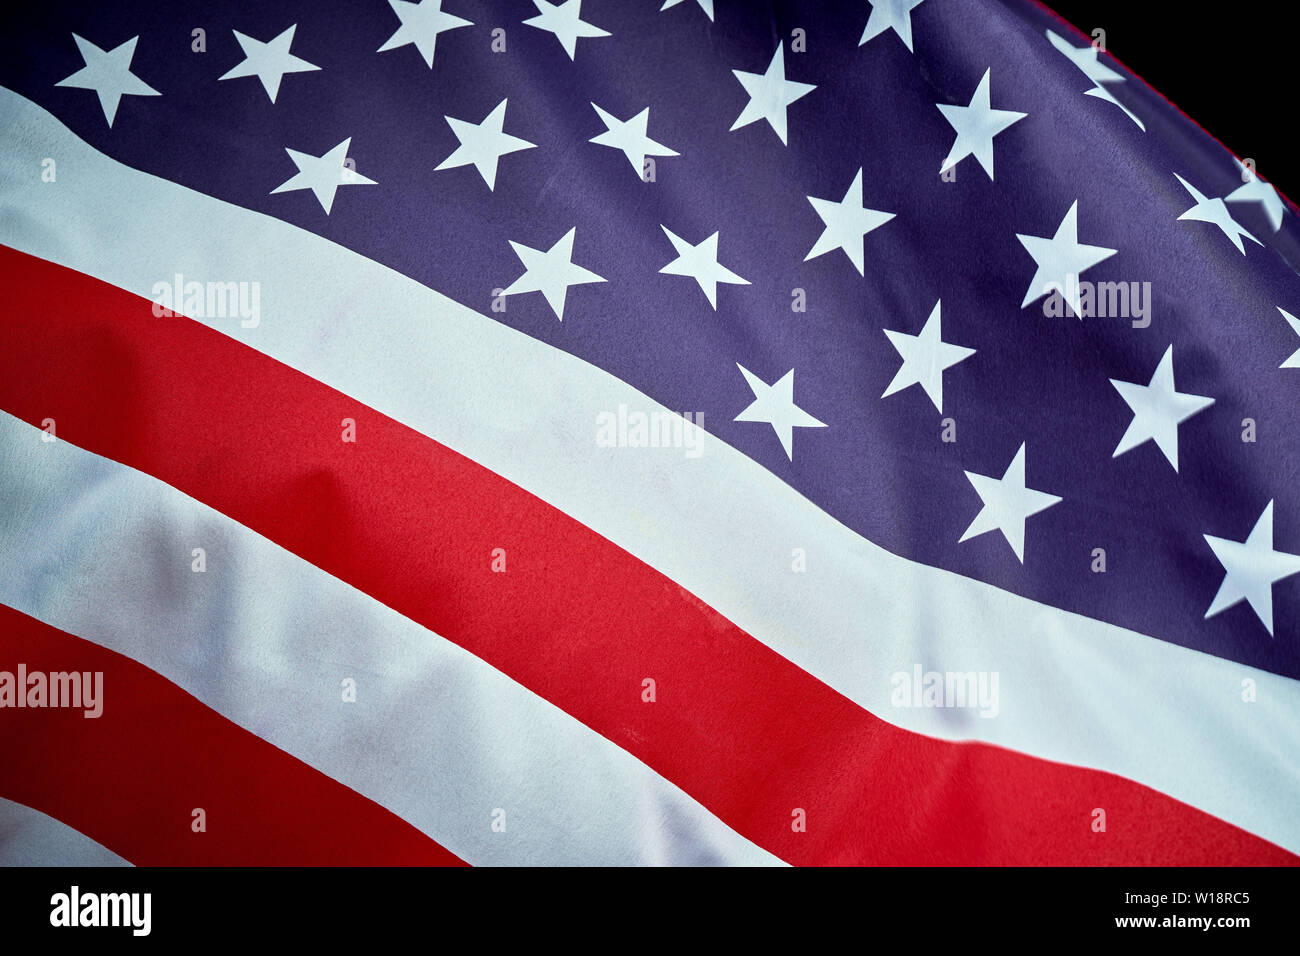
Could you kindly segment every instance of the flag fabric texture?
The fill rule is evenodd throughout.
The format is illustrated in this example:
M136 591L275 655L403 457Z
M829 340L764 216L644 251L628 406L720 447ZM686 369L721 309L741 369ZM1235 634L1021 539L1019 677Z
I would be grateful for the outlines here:
M1030 0L372 0L234 4L50 1L7 13L0 68L0 862L30 863L616 865L661 864L1294 864L1300 851L1300 425L1300 251L1294 205L1090 38Z

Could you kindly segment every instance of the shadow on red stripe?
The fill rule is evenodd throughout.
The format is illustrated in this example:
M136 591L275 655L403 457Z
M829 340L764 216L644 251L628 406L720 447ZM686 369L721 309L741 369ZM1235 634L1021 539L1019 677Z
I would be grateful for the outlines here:
M273 359L186 318L154 318L150 302L84 275L8 249L0 255L11 318L0 324L0 407L33 424L55 417L60 438L158 477L459 644L643 760L741 833L790 862L801 864L1295 864L1297 857L1264 840L1126 778L1052 763L990 746L928 739L880 720L755 640L656 571L571 518L467 459ZM507 549L508 572L492 574L489 555L495 547ZM641 683L647 676L658 682L658 702L642 703ZM1092 810L1106 809L1108 832L1091 832ZM356 421L356 443L341 441L343 418ZM791 828L795 809L806 811L806 833Z
M100 717L88 719L81 708L0 709L0 795L38 810L73 827L136 865L463 865L459 859L396 815L229 721L157 673L127 657L58 630L0 604L0 669L14 674L21 661L29 672L103 672L103 709ZM206 811L206 832L193 832L194 808Z

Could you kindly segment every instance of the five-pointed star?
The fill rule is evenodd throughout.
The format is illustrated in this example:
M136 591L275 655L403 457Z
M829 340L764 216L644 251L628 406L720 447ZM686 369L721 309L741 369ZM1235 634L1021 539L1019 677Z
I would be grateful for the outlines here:
M867 233L891 220L896 214L866 208L862 206L863 188L863 172L860 167L844 198L839 202L807 196L826 227L803 261L807 261L837 249L842 249L860 274L864 275L864 238Z
M734 421L770 423L776 433L788 458L792 461L793 427L826 427L825 423L821 422L793 403L793 381L794 369L789 370L780 380L770 386L741 365L736 363L755 397L753 402L735 417Z
M645 156L677 156L681 154L647 137L649 106L625 122L620 120L592 102L593 106L608 130L592 138L590 142L622 150L636 172L638 178L644 177Z
M1096 47L1089 43L1087 47L1076 47L1061 35L1055 34L1048 30L1048 40L1060 51L1094 83L1125 83L1125 75L1116 72L1101 61Z
M975 354L975 350L943 342L941 336L941 302L937 301L921 332L917 335L888 330L883 331L902 358L903 363L881 397L885 398L915 384L920 384L938 411L942 414L943 388L942 372Z
M718 283L737 284L751 284L729 269L720 265L717 259L718 231L697 245L693 245L678 236L661 224L662 228L678 254L677 258L660 269L661 273L694 278L706 295L711 306L716 310L716 288Z
M1179 464L1178 443L1178 425L1213 404L1213 398L1177 392L1174 383L1172 344L1164 354L1148 385L1144 386L1113 379L1109 380L1134 413L1134 417L1119 442L1112 457L1116 457L1152 439L1177 473Z
M992 109L990 101L990 68L986 70L968 106L936 104L958 135L953 146L941 167L941 173L945 172L967 156L974 155L991 179L994 180L993 137L1027 115L1021 112Z
M1050 293L1059 290L1076 315L1082 320L1082 310L1080 302L1079 276L1086 270L1115 254L1118 250L1078 243L1077 218L1078 200L1070 208L1051 239L1017 234L1018 239L1036 262L1037 268L1022 303L1022 308Z
M1048 30L1046 35L1053 46L1064 55L1094 83L1113 82L1125 82L1126 78L1100 60L1098 48L1090 44L1083 47L1075 47L1055 32Z
M351 138L349 137L321 157L317 157L288 148L285 149L300 171L289 180L272 190L272 194L309 188L319 201L326 214L330 213L337 188L342 185L376 184L373 180L360 175L346 165Z
M72 35L85 64L83 68L55 84L56 86L90 90L96 92L109 128L112 124L122 95L162 95L130 72L130 66L139 36L133 37L110 51L105 51L74 33Z
M525 267L525 272L503 291L504 296L541 291L554 313L562 321L568 286L579 284L605 282L604 278L572 262L572 253L576 230L574 226L546 252L538 250L510 240L511 246Z
M1049 29L1046 34L1053 46L1075 64L1088 78L1094 85L1084 93L1113 104L1123 111L1145 133L1145 126L1137 116L1116 98L1104 84L1126 82L1125 77L1102 62L1099 57L1099 50L1093 45L1077 48Z
M1275 188L1270 184L1262 180L1251 170L1244 183L1224 198L1226 202L1259 202L1263 207L1273 231L1279 231L1283 217L1284 205ZM1244 174L1246 169L1245 165L1238 160L1237 164Z
M393 34L376 52L383 52L414 44L428 67L432 68L437 37L442 32L473 25L471 21L445 12L441 8L444 0L422 0L418 3L407 0L389 0L389 4L402 23Z
M559 41L571 60L575 59L577 39L581 37L592 38L610 36L609 32L581 19L581 0L565 0L557 5L544 0L532 0L540 15L524 21L524 25L530 25L553 33Z
M315 71L321 68L289 53L296 28L295 23L270 41L262 42L237 31L232 31L244 52L245 59L219 78L219 80L255 76L259 78L271 102L274 103L283 77L286 73Z
M711 22L714 20L714 0L697 0L700 6L706 14ZM684 0L665 0L661 8L661 12L684 2Z
M737 70L732 71L751 98L731 127L731 131L737 130L761 119L765 119L776 133L783 144L787 144L787 107L816 88L815 85L786 80L783 47L783 41L778 46L765 73L760 74Z
M1191 220L1210 223L1219 227L1244 256L1245 250L1241 237L1244 236L1259 245L1264 244L1234 220L1229 212L1223 199L1219 198L1209 199L1176 172L1175 176L1197 203L1177 218L1181 220Z
M1025 482L1025 446L1023 442L1001 480L968 472L964 472L983 500L983 507L960 539L959 543L992 530L1000 530L1023 565L1024 559L1024 528L1026 519L1061 501L1060 497L1027 488Z
M1295 333L1300 337L1300 320L1285 310L1277 307L1279 311ZM1280 368L1285 369L1291 369L1300 368L1300 350L1298 350L1284 361Z
M859 42L859 46L889 29L893 29L910 52L913 48L910 12L924 0L871 0L872 8L868 21Z
M444 117L461 143L453 153L435 167L435 171L470 165L474 165L490 190L494 190L495 178L500 157L509 153L535 147L535 144L503 132L504 117L508 101L504 99L478 125L448 116Z
M1273 501L1270 500L1244 543L1204 534L1205 539L1226 571L1225 578L1204 617L1208 618L1230 607L1245 599L1272 636L1274 632L1272 598L1272 584L1300 572L1300 556L1273 550Z

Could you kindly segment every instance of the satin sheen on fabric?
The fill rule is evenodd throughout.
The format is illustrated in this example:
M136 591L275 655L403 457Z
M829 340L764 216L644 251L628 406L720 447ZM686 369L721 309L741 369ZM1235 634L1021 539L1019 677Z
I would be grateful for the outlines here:
M1267 740L1298 738L1295 682L1032 602L960 576L903 560L854 535L753 462L709 436L697 462L603 453L591 440L589 420L624 401L655 408L643 395L583 362L510 331L381 266L290 226L123 167L89 149L41 109L8 92L0 93L0 111L20 145L3 159L15 165L54 151L73 156L85 174L55 190L4 189L0 240L146 296L159 276L213 269L262 281L264 318L256 330L209 319L209 324L471 457L607 537L687 589L775 651L886 721L947 740L980 739L1038 757L1114 772L1178 798L1293 850L1300 846L1295 818L1256 792L1293 792L1300 776L1295 755L1279 757ZM954 720L951 712L890 708L888 675L926 654L981 665L977 649L1003 663L1003 708L998 720ZM792 542L819 556L805 576L786 573ZM1246 709L1229 692L1247 676L1261 687L1257 704ZM917 592L931 595L924 616L906 596ZM347 322L351 313L383 315L383 322Z

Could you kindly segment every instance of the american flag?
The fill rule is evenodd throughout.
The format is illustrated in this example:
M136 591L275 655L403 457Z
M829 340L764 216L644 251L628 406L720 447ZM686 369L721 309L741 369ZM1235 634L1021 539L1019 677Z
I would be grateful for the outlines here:
M1300 249L1294 205L1090 38L1030 0L299 0L269 4L50 1L11 11L0 44L0 269L0 861L10 863L623 865L634 864L1295 864L1300 847L1300 427Z

